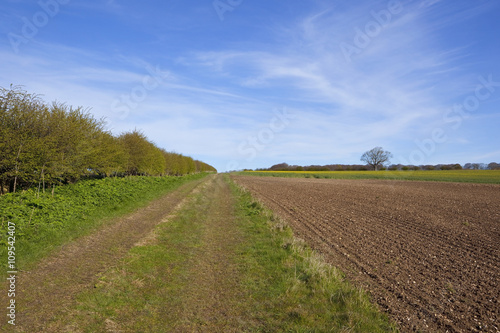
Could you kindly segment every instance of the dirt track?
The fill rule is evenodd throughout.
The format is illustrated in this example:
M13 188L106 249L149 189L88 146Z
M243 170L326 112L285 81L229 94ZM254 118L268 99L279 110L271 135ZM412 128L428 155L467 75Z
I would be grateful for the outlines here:
M499 260L500 238L500 186L454 183L363 180L302 179L234 176L235 181L250 190L267 205L290 222L296 234L325 256L328 261L345 271L349 278L363 285L371 292L374 299L400 326L403 331L446 332L498 332L500 316L500 275Z
M201 184L207 181L207 177L189 182L131 214L118 218L91 234L61 247L59 251L41 261L33 270L22 272L19 276L17 300L20 304L17 313L16 320L17 324L14 328L3 321L0 325L0 332L70 332L74 330L61 328L56 318L64 315L75 301L75 296L83 290L91 288L97 281L98 274L107 270L118 262L137 242L146 241L150 238L150 234L156 225L166 219L178 209L188 195ZM7 304L5 299L8 293L1 293L0 298L1 304Z

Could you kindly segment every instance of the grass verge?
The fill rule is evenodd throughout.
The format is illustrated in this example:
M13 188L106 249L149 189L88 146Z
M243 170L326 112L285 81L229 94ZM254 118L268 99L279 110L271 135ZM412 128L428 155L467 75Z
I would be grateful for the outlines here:
M306 178L329 179L373 179L396 180L434 181L453 182L480 183L500 184L500 170L445 170L393 171L384 170L380 171L319 171L315 172L305 171L249 171L239 172L235 174L241 175L275 177Z
M180 177L132 177L82 181L75 184L62 186L55 188L54 192L39 193L34 190L25 191L0 197L0 232L2 236L0 240L0 258L7 258L8 241L8 222L15 223L16 270L25 270L59 246L67 242L86 234L115 217L126 214L175 189L187 182L204 177L207 174L196 174Z
M264 331L317 332L392 332L397 330L384 314L380 313L374 305L370 303L370 298L365 292L346 281L342 272L324 262L322 258L299 239L295 238L291 229L285 222L278 218L269 210L253 199L250 193L232 184L233 193L238 199L238 206L239 225L247 236L247 241L243 247L245 255L240 258L244 263L246 277L244 285L251 295L253 314L264 325Z
M132 249L127 257L115 267L102 274L94 289L79 294L79 304L63 319L66 328L77 327L84 332L109 331L140 331L159 332L210 331L210 327L217 327L219 331L252 332L381 332L397 331L385 315L379 312L366 293L347 282L341 272L323 262L321 258L300 241L294 238L290 228L252 198L250 194L237 186L226 175L225 182L213 182L193 197L173 218L157 227L155 240ZM208 263L215 257L224 259L224 268L217 265L206 277L206 267L198 270L196 264L206 259ZM206 241L214 237L213 233L218 233L217 239L228 239L237 234L236 246ZM218 210L231 213L219 214L215 220L209 216L224 202L233 208ZM214 282L196 285L196 281L214 277ZM205 308L225 304L223 317L219 308ZM221 200L215 197L224 191L229 194ZM217 292L217 287L222 285L230 289ZM199 289L204 287L214 288L214 293ZM227 221L224 228L217 228L222 220ZM231 279L228 283L219 279ZM237 273L226 275L225 271ZM221 191L216 186L225 187ZM209 252L212 258L207 258Z

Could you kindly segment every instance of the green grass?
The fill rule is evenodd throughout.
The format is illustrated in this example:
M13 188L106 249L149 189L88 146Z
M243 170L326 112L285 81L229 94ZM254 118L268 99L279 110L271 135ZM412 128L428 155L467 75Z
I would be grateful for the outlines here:
M232 184L233 192L238 199L240 225L248 239L242 246L244 255L240 258L243 263L245 280L244 287L250 294L252 314L263 324L262 331L305 332L392 332L397 330L389 321L386 316L380 313L370 301L368 294L346 281L343 272L325 263L323 259L302 242L294 237L291 229L282 221L274 216L270 210L266 209L253 199L249 193Z
M231 183L231 191L236 203L233 219L240 235L239 244L230 257L238 269L237 288L230 302L234 304L235 312L243 315L237 319L242 332L392 332L397 331L387 318L376 309L365 292L347 282L340 271L324 263L321 258L293 236L291 229L253 199L250 194ZM166 223L159 225L156 232L157 238L155 242L134 248L123 261L103 274L94 289L82 293L78 296L79 306L62 319L85 332L107 331L116 328L126 331L157 332L174 332L193 311L190 302L193 291L193 257L198 256L203 249L204 220L208 217L203 216L210 204L203 191L194 196L191 202ZM228 230L217 230L222 234Z
M73 311L71 317L60 318L60 320L68 320L85 332L104 332L109 331L109 326L115 323L126 332L164 332L174 325L178 315L175 309L182 308L182 292L186 286L190 260L199 246L203 227L198 218L201 198L197 198L191 209L180 211L177 216L166 223L158 226L156 230L156 241L132 248L124 259L117 266L102 274L94 289L81 293L78 297L79 304Z
M239 172L236 174L243 175L275 177L310 178L341 179L377 179L400 180L435 181L454 182L483 183L500 184L500 170L427 170L425 171L421 170L419 171L319 171L315 172L301 171L251 171Z
M125 214L134 210L189 181L203 177L207 174L196 174L182 177L140 177L110 178L81 181L75 184L56 187L53 197L50 190L45 193L37 193L36 189L13 194L7 194L0 197L0 232L2 236L0 240L0 258L7 258L8 222L15 223L16 269L24 270L59 246L71 240L88 233L111 218Z

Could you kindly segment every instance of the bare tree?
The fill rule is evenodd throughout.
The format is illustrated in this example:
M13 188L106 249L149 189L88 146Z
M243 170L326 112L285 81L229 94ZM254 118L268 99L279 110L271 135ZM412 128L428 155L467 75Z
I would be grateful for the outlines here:
M500 169L500 164L495 162L492 162L488 164L488 169L491 170L496 170Z
M382 147L376 147L364 153L361 158L361 161L365 162L369 165L374 168L376 172L381 165L382 167L384 163L389 162L390 158L392 158L392 154L388 151L384 151Z
M480 168L480 163L472 163L472 169L477 170L481 169Z

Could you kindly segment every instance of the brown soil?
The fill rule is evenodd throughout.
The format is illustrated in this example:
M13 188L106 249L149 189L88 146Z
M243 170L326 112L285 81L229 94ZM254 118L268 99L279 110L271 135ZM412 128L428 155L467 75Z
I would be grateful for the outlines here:
M371 292L373 298L399 325L402 331L445 332L499 332L500 308L500 274L499 261L500 239L500 185L427 182L363 180L307 179L235 176L234 180L248 189L290 223L295 233L324 255L327 260L344 271L349 278L362 285Z
M87 288L92 288L98 279L98 274L107 270L114 265L138 242L149 235L157 224L166 218L172 213L194 188L207 179L203 178L183 185L175 191L153 202L146 207L124 217L115 220L90 235L79 239L62 247L58 252L43 260L32 270L20 273L17 277L16 310L16 326L14 330L11 325L5 324L0 330L8 332L48 332L61 330L53 319L61 316L74 301L75 295ZM6 293L0 293L0 304L6 304Z

